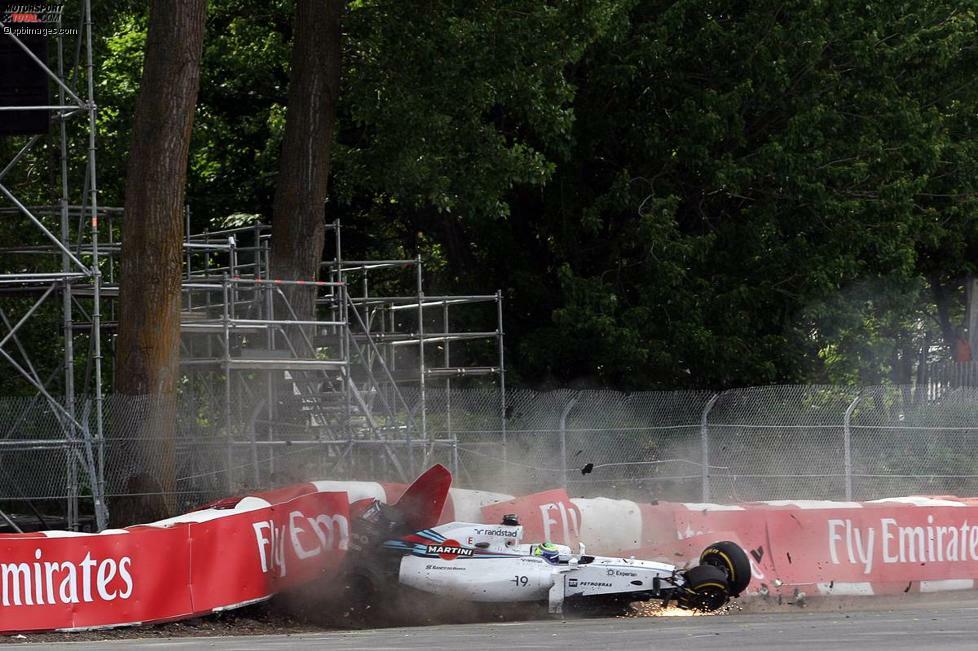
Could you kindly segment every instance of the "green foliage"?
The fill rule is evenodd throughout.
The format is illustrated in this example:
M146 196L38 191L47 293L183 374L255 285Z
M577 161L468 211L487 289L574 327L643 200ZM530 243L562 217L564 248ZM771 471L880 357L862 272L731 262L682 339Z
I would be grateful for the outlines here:
M929 301L920 279L948 282L972 271L971 250L976 240L973 128L976 97L970 71L975 66L974 11L964 2L877 4L798 2L735 3L692 0L672 3L639 2L630 12L628 24L589 49L578 71L574 155L549 184L541 207L545 218L529 228L556 238L548 248L561 268L551 327L529 334L522 349L531 375L580 376L631 386L690 384L713 386L851 378L854 372L873 382L892 369L892 353L923 328ZM881 291L862 307L838 298L858 294L861 286ZM855 338L876 349L868 361L852 351Z
M366 0L352 4L346 22L349 35L343 103L335 195L346 204L368 196L384 210L392 199L409 209L463 214L467 218L500 218L509 215L508 193L516 186L541 186L551 177L556 166L547 152L565 150L573 120L573 84L562 71L574 63L614 17L621 3L580 1L553 3L442 0L421 5L385 0Z
M344 72L329 213L344 220L349 256L424 257L438 291L505 292L509 368L519 382L613 384L627 388L734 385L813 381L856 382L911 381L915 365L939 356L962 312L963 281L978 260L978 123L974 6L961 0L829 3L822 0L568 0L564 2L351 0L344 15ZM286 0L211 0L188 194L196 229L270 215L287 91L293 4ZM146 20L144 3L116 0L98 12L99 167L103 204L121 204L132 108L138 89ZM45 165L40 153L14 181L28 187Z

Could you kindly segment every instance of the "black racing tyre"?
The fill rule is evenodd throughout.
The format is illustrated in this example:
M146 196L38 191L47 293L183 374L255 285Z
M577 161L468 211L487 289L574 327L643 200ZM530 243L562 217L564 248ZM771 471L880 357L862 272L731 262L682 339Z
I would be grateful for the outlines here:
M724 571L728 580L729 590L731 597L738 597L749 585L751 578L751 569L750 562L746 554L740 546L730 541L721 541L711 545L702 552L699 561L701 565L711 565L719 568Z
M679 589L678 605L682 608L704 612L710 612L719 609L728 602L730 595L726 572L721 569L709 564L693 567L683 573L684 585Z

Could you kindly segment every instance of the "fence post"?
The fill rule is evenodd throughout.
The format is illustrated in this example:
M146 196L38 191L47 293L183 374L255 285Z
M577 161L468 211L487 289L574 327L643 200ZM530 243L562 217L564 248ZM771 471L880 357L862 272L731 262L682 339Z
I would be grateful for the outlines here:
M708 416L718 398L722 395L718 393L712 395L703 410L701 417L700 429L702 454L701 466L702 480L702 501L707 503L710 499L710 477L709 470L710 466L709 443Z
M845 486L845 497L847 501L852 501L853 497L852 492L852 469L851 446L851 429L850 425L852 413L860 401L862 396L862 389L847 408L844 415L844 464Z
M574 393L564 408L561 415L559 427L560 435L561 468L562 474L562 485L566 490L567 484L567 464L566 441L566 420L570 412L577 402L579 396L578 391Z
M225 272L222 278L222 325L224 340L224 349L222 357L222 364L224 376L224 410L226 445L226 459L227 483L229 492L233 494L234 490L233 471L233 435L231 427L231 367L230 320L232 316L232 311L229 275Z

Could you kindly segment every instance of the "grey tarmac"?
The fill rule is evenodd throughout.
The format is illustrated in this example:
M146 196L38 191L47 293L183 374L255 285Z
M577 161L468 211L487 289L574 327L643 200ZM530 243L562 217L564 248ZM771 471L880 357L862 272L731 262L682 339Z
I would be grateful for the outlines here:
M282 635L198 638L140 639L24 645L33 648L75 650L113 649L178 650L205 649L217 651L250 650L272 651L298 649L346 649L396 651L411 649L469 651L480 649L586 649L602 651L617 649L861 649L978 649L978 606L933 604L873 611L833 612L803 611L733 614L717 616L547 620L344 631ZM22 645L10 645L11 650Z

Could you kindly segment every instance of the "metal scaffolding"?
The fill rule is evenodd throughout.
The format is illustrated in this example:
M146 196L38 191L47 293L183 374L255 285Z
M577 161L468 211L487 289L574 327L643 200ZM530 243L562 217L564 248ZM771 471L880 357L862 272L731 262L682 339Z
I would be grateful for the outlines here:
M39 57L18 37L17 29L5 29L3 35L29 56L39 75L47 75L56 90L58 102L39 106L0 106L0 120L7 111L36 111L48 114L52 128L46 136L33 135L16 142L16 152L0 171L0 192L8 205L0 216L7 220L17 218L46 245L19 250L5 249L5 256L17 253L34 253L33 262L20 267L17 272L0 274L0 296L32 297L32 305L13 323L5 306L0 310L5 332L0 340L0 358L29 384L55 415L61 427L68 476L73 487L66 502L66 525L76 528L79 518L79 492L82 486L93 497L95 518L100 529L105 525L103 457L104 445L102 413L101 288L96 151L96 106L94 101L91 0L78 0L78 30L49 23L57 38L46 60ZM31 360L31 354L19 335L42 308L60 296L63 362L60 372L44 378ZM52 205L38 206L19 196L9 179L22 163L45 144L57 154L52 177L58 179L42 188L56 200ZM87 338L84 381L85 390L93 396L93 413L83 414L78 411L76 379L76 337ZM4 454L33 444L16 440L16 422L3 430ZM85 330L78 329L73 315L78 311L87 313ZM75 292L82 285L87 286L88 299L81 299ZM81 183L73 182L77 166L83 170ZM64 34L75 31L73 42Z
M505 384L501 294L449 296L425 294L422 260L342 260L342 229L339 221L329 224L332 252L322 264L321 281L287 281L269 277L270 227L263 224L189 235L185 238L181 323L182 405L208 410L208 420L218 423L205 434L178 438L175 444L196 462L195 472L222 479L212 491L224 494L318 477L386 477L405 481L434 460L458 468L458 442L450 414L453 389L477 387L494 388L499 398L500 431L505 429ZM65 338L100 329L110 342L119 325L115 319L120 245L111 239L100 247L104 282L83 275L71 276L70 295L73 306L87 300L88 308L65 313ZM283 289L301 285L316 292L315 318L299 318ZM119 486L105 488L105 445L101 437L93 437L90 455L106 496L120 492ZM119 233L120 209L100 209L108 232ZM457 326L455 314L481 305L487 307L463 329ZM42 245L7 249L19 255L41 255L52 250ZM71 405L94 389L89 385L65 401ZM53 279L37 305L60 286ZM82 487L75 475L71 479L75 501ZM19 274L0 278L0 282L23 282ZM430 407L435 402L437 427L431 427ZM492 325L473 329L473 322ZM43 395L57 402L42 386ZM95 321L101 312L109 318Z
M504 390L501 295L426 296L421 258L398 260L343 260L342 228L338 221L328 224L332 250L322 264L321 281L283 281L269 277L269 227L262 224L188 236L184 287L183 366L191 387L223 386L224 419L228 424L227 464L229 489L241 484L264 485L277 482L278 451L319 446L319 473L406 478L435 458L450 463L457 460L457 440L449 428L433 438L428 421L432 390L437 393L440 415L448 412L453 386L494 386ZM316 289L316 319L299 319L282 289L293 284ZM491 303L491 329L458 329L453 316L459 309ZM237 477L230 469L248 467L251 477ZM384 291L396 287L404 293Z
M431 461L458 464L458 442L449 413L454 389L487 386L500 390L500 429L505 430L505 385L501 294L453 296L426 295L423 260L344 260L341 223L327 223L329 236L319 281L298 283L272 278L269 272L270 226L260 224L193 234L188 207L185 227L180 389L186 411L207 411L206 425L178 434L177 451L195 464L178 479L190 483L198 477L219 477L208 490L186 490L199 497L322 477L367 475L405 480ZM28 107L0 106L0 111L47 111L54 128L46 135L25 136L0 174L0 218L29 225L35 235L0 248L5 263L0 278L0 362L14 369L34 392L30 408L0 427L0 524L8 521L3 504L27 503L41 522L71 528L104 528L108 520L106 499L127 492L119 483L119 455L110 453L115 440L105 438L106 401L124 416L129 407L120 396L105 396L102 346L113 347L123 210L99 206L96 170L96 108L93 91L91 0L78 0L79 28L75 47L59 34L51 65L32 54L33 61L57 89L57 104ZM18 481L4 475L39 449L64 456L64 497L56 490L19 494ZM57 152L54 188L34 178L16 188L53 199L42 202L19 198L8 180L45 145ZM39 351L20 335L31 321L49 322L56 297L61 330ZM300 319L282 290L294 283L316 291L316 316ZM35 359L58 346L63 358L57 373L45 377ZM33 500L64 500L64 518L42 516ZM28 434L25 424L39 416L56 418L59 430ZM1 34L29 52L13 32ZM46 462L43 473L61 472Z

